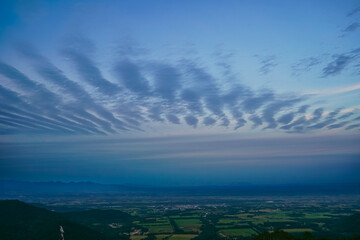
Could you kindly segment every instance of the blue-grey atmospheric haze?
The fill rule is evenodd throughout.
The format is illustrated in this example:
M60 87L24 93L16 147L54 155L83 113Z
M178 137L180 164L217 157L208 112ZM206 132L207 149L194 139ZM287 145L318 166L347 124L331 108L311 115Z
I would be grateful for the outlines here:
M204 185L360 183L360 2L356 0L310 0L288 1L284 0L204 1L124 0L120 1L70 0L12 0L3 0L0 4L0 180L43 181L91 181L103 183L135 184L165 186Z

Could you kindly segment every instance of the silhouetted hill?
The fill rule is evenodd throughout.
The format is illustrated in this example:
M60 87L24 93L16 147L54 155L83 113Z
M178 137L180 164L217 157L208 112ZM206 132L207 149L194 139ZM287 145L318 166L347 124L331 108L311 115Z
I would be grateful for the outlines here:
M90 240L94 240L105 239L100 233L81 225L67 220L63 217L60 214L43 209L15 200L4 200L0 202L0 240L40 240L59 239L59 225L63 226L65 233L66 239L79 240L85 239Z
M354 234L355 233L360 234L360 213L358 213L341 219L332 226L332 228L334 231L345 232L350 234Z

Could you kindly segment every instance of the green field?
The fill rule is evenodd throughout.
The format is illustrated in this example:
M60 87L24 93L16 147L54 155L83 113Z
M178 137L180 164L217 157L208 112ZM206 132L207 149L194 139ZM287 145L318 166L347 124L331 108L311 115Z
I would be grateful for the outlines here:
M173 232L173 230L168 218L166 217L159 217L155 218L147 218L145 222L141 223L137 223L140 225L148 229L150 233L156 234L171 233Z
M236 228L241 227L245 227L243 228L249 227L249 224L245 223L240 223L238 224L217 224L216 227L218 229Z
M183 230L185 232L199 232L202 224L200 220L198 219L175 219L175 223L178 225L179 229Z
M305 214L305 218L312 219L330 219L331 217L326 215L330 214L327 212L324 213L307 213Z
M244 228L242 229L224 229L219 231L219 233L222 233L224 235L233 237L234 236L249 237L256 234L256 233L253 229L249 228Z
M155 235L157 240L164 240L171 236L172 235L166 234L158 234L160 235Z
M291 222L297 222L291 217L287 216L288 212L269 211L267 212L263 212L258 215L248 214L229 215L231 216L231 218L227 218L219 219L218 223L219 225L223 224L230 225L242 225L247 223L245 222L251 222L251 223L256 225L260 224L264 224L266 222L272 222L277 223L284 222L282 223Z
M154 224L142 224L142 226L148 228L151 233L155 234L166 233L170 233L172 232L172 228L170 224L165 224L161 225L161 224L156 223Z
M192 218L198 218L201 216L198 214L191 214L187 215L174 215L169 217L174 218L179 218L183 219Z
M173 235L168 239L171 240L189 240L198 236L194 234L175 234Z
M228 218L230 219L225 218L227 219L221 219L217 222L220 224L235 224L242 223L245 222L241 219L237 219L231 218L232 219Z
M148 236L143 236L133 235L135 236L131 236L130 239L133 240L140 240L145 238Z
M291 233L306 232L312 232L315 230L308 228L296 228L292 229L282 229L285 231Z

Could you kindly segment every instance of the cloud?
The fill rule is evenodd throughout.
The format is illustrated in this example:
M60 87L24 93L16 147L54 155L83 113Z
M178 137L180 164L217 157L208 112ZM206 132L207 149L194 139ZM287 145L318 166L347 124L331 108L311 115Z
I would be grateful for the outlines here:
M230 123L229 119L227 117L223 117L222 120L221 126L228 127Z
M235 55L234 52L235 51L230 51L226 52L224 51L223 46L217 46L214 52L214 54L216 61L216 65L220 67L222 70L223 76L226 77L230 75L232 71L232 64L230 63L230 59Z
M29 94L33 96L30 99L35 106L40 105L46 108L51 109L55 106L61 104L61 100L59 96L50 91L41 84L37 83L30 79L18 70L10 65L0 62L0 74L10 79L19 87L23 90L25 94Z
M166 116L167 120L174 124L180 124L180 119L176 116L172 114L167 114Z
M351 130L355 128L360 128L360 124L353 124L348 126L344 129L347 130Z
M118 54L123 58L132 57L137 57L148 54L149 52L150 51L140 46L138 42L135 41L135 40L128 37L122 37L120 40L120 44L118 45L116 49Z
M355 84L353 85L348 86L344 87L340 87L327 89L326 88L324 89L313 91L306 93L307 94L325 95L331 95L345 93L355 91L359 89L360 89L360 84Z
M138 94L140 96L146 96L150 95L150 86L147 79L142 75L141 69L138 65L127 59L125 59L117 64L115 68L115 71L123 84L127 88L131 91Z
M36 107L26 102L21 95L14 91L10 89L6 88L1 85L0 86L0 99L3 104L7 104L3 106L11 107L15 106L21 109L22 108L26 109L31 112L35 112L35 113L39 111Z
M348 12L347 16L350 17L351 17L359 13L360 13L360 6L358 7L357 7Z
M235 108L231 108L231 112L232 116L236 119L238 118L242 118L243 117L243 113L238 110L240 109L238 109L234 107Z
M201 96L201 98L204 102L204 107L219 117L224 117L223 108L224 104L221 98L220 89L219 85L217 87L216 81L213 76L204 69L198 66L193 62L189 62L184 65L186 71L190 77L193 81L195 92Z
M330 129L334 129L343 127L349 123L349 121L345 121L335 124L330 125L326 128Z
M318 108L314 110L312 116L313 117L308 120L308 123L312 123L316 122L320 120L324 112L324 109L322 108Z
M172 101L174 100L176 96L176 92L180 90L181 86L180 80L181 76L177 69L171 66L162 64L156 68L154 79L155 79L155 91L162 97L167 100Z
M70 115L66 118L61 117L60 114L64 114L64 110L60 110L63 103L59 96L45 88L45 86L41 84L35 82L13 67L3 63L0 63L0 73L12 80L18 86L28 95L30 94L30 97L27 98L27 101L31 103L32 106L30 106L21 100L18 94L4 88L1 88L2 94L6 94L8 99L6 100L12 99L16 106L30 110L34 113L45 115L53 119L58 121L57 124L65 127L70 128L77 130L81 129L80 131L85 132L84 128L87 129L91 129L91 131L98 133L103 133L92 126L88 124L82 126L78 123L80 119ZM34 119L43 119L45 118L39 117L34 117ZM76 121L70 121L67 119L74 120ZM86 121L81 121L84 123ZM47 120L44 122L48 122Z
M306 72L310 71L313 67L317 65L321 62L319 58L314 57L310 57L308 58L302 59L293 65L291 67L293 76L294 75L299 75L305 72Z
M294 127L295 129L296 127L297 131L305 129L304 128L303 126L299 126L299 125L303 125L307 123L307 120L305 116L301 116L290 124L282 126L281 129L286 130L288 130Z
M164 120L161 116L162 114L162 110L160 106L155 106L151 107L148 111L149 113L148 117L153 120L156 121L160 122L164 122Z
M344 110L337 109L326 114L323 108L317 108L312 113L310 118L307 119L304 115L300 117L291 123L283 126L282 125L281 129L288 130L288 132L297 132L297 133L321 129L325 127L329 129L341 128L351 122L349 121L336 122L340 119L348 118L350 115L346 116L342 115L340 117L336 117Z
M261 61L260 62L261 66L259 70L261 74L265 75L271 72L278 64L274 55L272 55L270 56L260 57Z
M206 126L213 126L216 122L217 121L213 118L209 117L205 117L203 121L203 124Z
M121 88L117 85L107 80L103 77L101 72L98 68L93 62L93 61L84 54L77 51L73 49L66 49L62 51L65 56L70 59L75 66L78 72L82 79L82 80L95 87L104 94L109 95L113 95L120 92Z
M336 110L329 112L326 118L328 119L332 119L338 115L341 111L341 109L336 109Z
M186 124L195 128L201 123L206 127L215 125L236 130L248 125L254 128L265 124L264 129L276 129L291 133L307 132L326 127L330 129L350 126L355 120L348 120L345 111L340 109L329 111L315 105L310 107L317 108L310 114L306 114L311 105L297 105L310 98L288 93L279 94L270 89L253 89L239 82L235 75L223 85L224 75L215 73L200 64L200 61L182 60L176 64L168 61L158 61L138 55L127 54L110 63L110 73L116 74L112 76L106 72L106 65L103 69L83 48L64 48L60 53L68 59L75 68L77 74L66 73L29 45L21 44L16 46L16 50L25 58L35 71L30 73L33 79L29 78L26 74L16 68L4 62L0 63L0 74L6 81L0 84L1 117L0 128L13 129L2 133L25 131L71 134L118 134L122 132L143 131L144 123L159 122L163 124ZM356 49L343 54L355 59L360 52ZM103 76L109 76L110 81ZM340 119L345 119L346 125Z
M314 125L307 127L310 129L320 129L335 122L337 120L333 119L328 119L326 120L321 122Z
M353 120L355 121L360 120L360 116L359 116L354 119Z
M27 126L31 128L35 131L35 130L39 133L57 133L63 134L67 133L76 134L80 133L81 134L88 134L92 133L101 134L105 134L97 129L90 126L82 126L78 124L74 124L73 122L67 121L54 115L54 120L44 117L40 115L25 111L20 109L16 107L5 106L1 106L4 111L0 111L0 116L6 117L9 121L16 122L22 126Z
M338 120L346 119L347 118L355 114L353 113L355 112L350 112L342 114L339 118L338 116Z
M96 103L89 93L80 86L77 82L73 81L66 77L62 71L55 66L48 60L36 52L31 46L27 45L18 45L17 49L23 56L28 58L33 61L34 61L36 70L43 79L52 83L58 86L64 90L64 93L68 94L75 99L77 105L93 111L102 118L112 123L117 129L122 130L128 130L127 126L122 121L118 119L108 110L101 105Z
M234 120L236 120L236 124L234 128L234 130L236 130L244 126L247 122L243 117L243 113L238 110L238 109L234 107L232 108L231 109L231 113L233 117Z
M254 123L253 126L253 128L255 128L263 124L263 122L262 118L261 118L258 116L253 114L253 115L250 116L249 119L251 121Z
M222 95L222 102L231 108L238 108L239 102L241 100L243 100L254 95L253 91L247 87L239 84L234 84L227 92Z
M45 131L49 132L49 129L45 128L40 127L42 126L37 126L30 123L26 123L26 121L20 121L16 119L4 119L0 117L0 124L8 126L15 128L13 129L11 128L7 130L13 130L11 131L0 131L0 134L5 134L9 132L14 134L22 132L23 133L40 133ZM56 133L55 131L52 133Z
M241 118L242 119L237 119L236 123L236 127L235 125L234 130L236 130L244 126L246 126L244 125L248 122L246 120Z
M145 122L147 121L143 114L141 110L141 107L146 105L145 103L139 102L135 100L129 101L131 102L127 102L121 98L122 102L120 103L117 101L115 102L116 106L113 111L118 115L125 119L124 120L132 123L138 126L142 124L139 122Z
M196 128L198 123L198 119L196 117L189 115L187 116L185 116L185 120L188 125L193 127Z
M19 115L20 110L16 112L16 109L11 109L15 111L11 112L3 111L0 110L0 120L1 118L3 124L9 125L18 128L25 128L24 131L27 132L31 131L41 133L41 132L52 133L66 133L66 132L70 133L74 132L74 133L78 132L84 134L90 133L88 132L78 128L72 129L74 128L63 128L57 124L51 123L44 121L41 119L33 119L30 114L30 116L26 114L24 115Z
M325 68L323 68L323 77L333 76L338 74L342 72L352 61L360 56L360 49L356 49L349 52L341 54L333 55L333 61L327 64Z
M295 115L293 112L291 112L286 114L285 114L280 117L277 121L278 122L282 124L286 124L290 123L293 119Z
M262 93L261 93L256 96L247 97L241 104L242 107L244 111L248 113L252 113L256 111L258 109L265 104L270 102L274 100L274 93L270 91L266 91Z
M340 73L351 61L352 58L350 56L344 55L343 54L341 55L334 56L334 61L330 62L323 70L323 75L324 77L336 75Z
M276 128L277 126L277 122L274 117L279 111L285 108L288 108L299 102L303 100L303 98L290 98L292 99L278 100L270 104L265 107L262 113L262 117L263 121L268 123L268 126L266 126L266 129L271 128L269 129Z
M356 31L360 26L360 24L357 22L355 22L351 24L346 27L343 31L343 32L347 33Z
M301 106L298 110L297 113L306 113L307 109L311 106L309 105L305 105Z
M109 133L116 133L116 132L113 128L110 122L104 120L86 111L80 106L67 106L66 108L77 115L94 123L100 127L105 131Z
M187 108L192 112L199 113L203 113L203 107L201 102L200 101L201 98L200 98L199 94L191 89L184 89L181 94L181 97L183 101L187 104Z

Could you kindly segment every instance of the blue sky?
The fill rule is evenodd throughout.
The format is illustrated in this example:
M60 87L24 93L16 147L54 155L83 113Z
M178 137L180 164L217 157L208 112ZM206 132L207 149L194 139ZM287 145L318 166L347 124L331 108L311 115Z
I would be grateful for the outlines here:
M358 1L138 1L2 1L0 8L0 179L40 181L56 180L171 185L234 184L262 184L360 182L360 178L357 173L360 169L360 6Z

